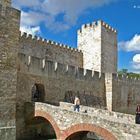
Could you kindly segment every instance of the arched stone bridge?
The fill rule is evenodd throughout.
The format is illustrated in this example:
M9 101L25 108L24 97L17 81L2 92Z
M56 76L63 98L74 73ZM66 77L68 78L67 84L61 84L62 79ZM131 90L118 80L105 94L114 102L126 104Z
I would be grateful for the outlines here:
M57 140L70 140L70 137L79 132L93 132L102 137L103 139L108 140L140 140L140 126L135 124L134 121L134 116L132 115L123 114L114 112L110 112L106 110L97 109L83 106L81 106L81 109L79 113L73 111L73 105L68 103L64 103L62 102L61 101L60 106L55 106L43 103L36 102L35 104L34 102L34 116L32 117L42 117L46 119L52 126L55 132ZM87 113L84 113L86 109Z

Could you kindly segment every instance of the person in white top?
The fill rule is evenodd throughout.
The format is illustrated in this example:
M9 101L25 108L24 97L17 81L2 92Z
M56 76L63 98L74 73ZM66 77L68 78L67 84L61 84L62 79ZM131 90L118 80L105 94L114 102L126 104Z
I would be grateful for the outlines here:
M76 109L79 113L80 109L80 99L76 96L75 95L74 106L74 111L76 111Z

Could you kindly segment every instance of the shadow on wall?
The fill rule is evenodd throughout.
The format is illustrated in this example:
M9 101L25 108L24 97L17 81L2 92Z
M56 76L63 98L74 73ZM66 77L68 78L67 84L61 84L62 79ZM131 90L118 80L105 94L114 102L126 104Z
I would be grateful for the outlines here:
M24 140L41 140L56 139L56 135L55 131L50 122L46 118L39 116L35 116L35 103L33 102L27 102L23 105L25 105L25 127L24 138L21 139ZM19 140L21 140L20 138Z
M49 104L56 106L59 106L59 102L49 101L45 100L45 88L43 84L38 83L34 83L32 87L31 94L32 94L31 99L32 102L41 102Z
M93 107L100 108L105 108L105 105L103 99L100 97L95 96L90 94L89 92L89 94L85 94L85 90L84 93L78 92L80 91L74 91L70 90L65 92L65 97L64 102L73 103L74 103L74 99L76 95L77 96L81 99L80 100L81 105Z
M45 89L43 84L35 83L32 87L32 92L31 90L32 94L32 98L31 101L36 102L44 102L45 100Z
M38 140L42 140L40 139L44 140L43 139L45 140L45 138L48 139L56 138L56 135L54 130L52 126L49 122L49 121L42 117L34 117L27 126L28 130L29 133L30 131L30 139L33 138L31 139Z
M87 131L79 131L81 132L77 132L69 136L66 140L104 140L102 137L93 132Z

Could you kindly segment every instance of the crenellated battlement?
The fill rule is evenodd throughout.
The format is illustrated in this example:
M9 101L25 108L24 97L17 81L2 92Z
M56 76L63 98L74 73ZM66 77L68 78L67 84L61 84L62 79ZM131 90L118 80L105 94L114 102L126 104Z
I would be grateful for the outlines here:
M113 28L109 25L104 22L105 21L99 20L91 23L89 23L82 25L80 30L78 30L78 34L83 33L81 32L87 29L94 30L98 27L102 26L111 31L115 33L117 33L117 30Z
M98 24L100 24L105 27L105 28L110 30L111 31L115 33L117 33L117 30L112 27L103 21L101 19L99 22L98 20Z
M112 74L113 81L114 80L125 82L128 82L133 83L140 84L140 78L129 76L121 74Z
M105 74L104 73L100 73L96 71L88 70L74 66L69 65L65 64L57 63L59 62L48 61L44 59L36 58L38 57L29 56L20 53L19 55L19 59L20 63L19 70L23 71L22 70L27 72L27 73L39 75L50 76L56 76L54 77L63 76L69 76L77 79L84 80L92 80L103 79L105 78Z
M55 42L56 41L49 40L36 36L30 35L32 34L28 34L24 32L22 32L24 33L20 32L21 36L20 35L20 40L24 42L29 42L34 44L35 43L39 45L37 46L44 46L42 47L49 46L56 47L60 49L65 49L70 52L81 53L82 53L80 49L79 51L79 49L70 47L70 46Z

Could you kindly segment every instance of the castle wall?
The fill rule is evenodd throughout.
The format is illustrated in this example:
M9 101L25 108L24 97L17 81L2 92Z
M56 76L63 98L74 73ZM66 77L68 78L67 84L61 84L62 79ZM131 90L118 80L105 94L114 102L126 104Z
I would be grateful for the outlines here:
M91 96L94 95L94 97L98 97L100 106L105 107L106 107L105 91L104 86L104 74L99 74L98 72L94 72L94 74L92 77L92 71L87 70L86 72L84 69L68 65L62 65L64 64L57 63L50 61L45 61L45 65L43 65L43 60L35 57L31 57L29 62L29 57L23 54L19 54L19 58L20 64L18 67L19 71L18 76L18 93L17 97L18 107L17 129L19 130L19 135L21 136L23 132L23 128L20 127L23 126L24 128L24 110L24 103L26 102L30 102L31 100L31 93L32 87L35 82L44 85L45 93L45 99L44 101L54 102L65 101L65 95L66 91L78 91L80 96L81 93L83 93ZM90 105L93 106L91 105L95 103L91 103L89 98Z
M135 114L137 104L139 104L140 98L140 79L132 77L127 77L123 75L112 74L108 74L106 77L107 98L110 105L111 107L112 105L112 110L118 112L126 113L131 114Z
M44 40L41 38L33 37L32 35L28 35L25 33L24 32L20 38L20 46L19 53L23 53L28 55L33 56L40 58L45 58L47 60L56 61L63 64L67 64L75 66L82 67L83 65L83 55L81 51L75 48L71 48L68 46L61 44L48 40Z
M20 13L19 11L7 6L10 6L10 0L1 0L0 3L4 5L0 5L0 139L3 140L15 140L16 136L16 128L15 124L16 120L16 93L17 75L17 60L16 62L18 50L19 30L19 25Z

